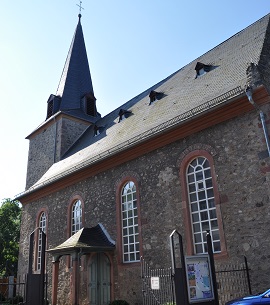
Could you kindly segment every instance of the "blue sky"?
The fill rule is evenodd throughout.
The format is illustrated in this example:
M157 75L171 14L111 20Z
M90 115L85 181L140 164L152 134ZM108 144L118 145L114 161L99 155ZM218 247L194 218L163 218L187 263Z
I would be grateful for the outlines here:
M270 0L229 0L223 1L203 0L154 0L102 0L94 1L84 0L82 4L82 23L98 111L104 115L151 86L158 82L268 13L270 8ZM1 2L0 17L1 38L0 51L0 135L1 139L0 160L0 200L13 197L24 190L27 164L28 142L25 138L45 119L47 100L50 94L55 94L71 41L78 21L78 0L64 0L28 1L14 0Z

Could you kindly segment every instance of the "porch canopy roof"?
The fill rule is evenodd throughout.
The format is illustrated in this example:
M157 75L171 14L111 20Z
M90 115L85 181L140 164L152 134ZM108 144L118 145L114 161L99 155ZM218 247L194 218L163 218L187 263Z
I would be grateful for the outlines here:
M69 255L80 252L80 253L84 254L92 252L111 251L115 249L115 241L112 240L103 225L100 222L97 226L89 228L83 228L78 231L64 242L54 248L48 250L46 251L50 253L54 256L58 256Z

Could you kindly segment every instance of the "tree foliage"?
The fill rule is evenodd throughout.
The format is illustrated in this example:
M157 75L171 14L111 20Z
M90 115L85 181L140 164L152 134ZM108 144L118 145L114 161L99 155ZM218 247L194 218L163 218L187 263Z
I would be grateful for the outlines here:
M21 210L19 202L15 200L8 199L4 199L0 206L0 275L6 275L4 276L12 275L16 275L17 271L18 261L19 248L20 226L20 222Z

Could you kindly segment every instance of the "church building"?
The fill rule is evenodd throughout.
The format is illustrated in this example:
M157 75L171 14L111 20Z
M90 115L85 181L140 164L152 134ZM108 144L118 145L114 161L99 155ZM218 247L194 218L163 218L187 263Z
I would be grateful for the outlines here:
M126 300L130 305L142 305L141 257L154 268L170 267L171 263L169 236L175 228L183 236L185 255L197 255L207 253L206 232L211 234L215 264L229 264L246 257L249 265L251 286L254 293L270 288L270 211L270 148L269 135L270 113L270 13L159 82L104 116L98 112L99 104L95 96L87 56L80 15L56 93L48 96L46 120L28 135L29 147L26 187L25 191L17 196L22 205L21 231L19 261L19 274L28 273L29 236L38 226L46 235L46 272L48 276L48 293L51 304L79 304L104 305L116 299ZM41 234L37 232L33 249L33 271L39 274L41 267Z

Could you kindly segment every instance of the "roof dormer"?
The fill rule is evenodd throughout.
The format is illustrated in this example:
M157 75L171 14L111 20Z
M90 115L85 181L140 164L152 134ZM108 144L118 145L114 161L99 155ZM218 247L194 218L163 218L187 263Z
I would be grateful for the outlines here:
M118 122L122 121L130 116L132 112L127 110L121 109L120 110L118 116L119 114L119 120Z
M197 63L195 68L196 72L196 78L201 76L205 74L210 71L211 71L212 67L212 65L202 64L204 63L198 62Z

